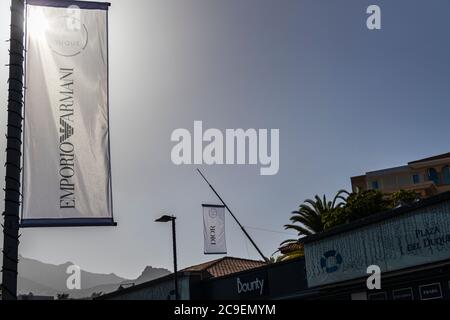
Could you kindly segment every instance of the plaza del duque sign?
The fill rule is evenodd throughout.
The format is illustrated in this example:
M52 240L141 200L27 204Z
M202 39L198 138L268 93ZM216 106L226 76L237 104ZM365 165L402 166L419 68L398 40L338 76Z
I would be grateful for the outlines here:
M310 288L367 277L367 268L372 265L376 265L380 267L383 273L389 272L450 259L450 200L438 204L421 208L386 220L350 231L307 243L305 245L306 266L308 282Z

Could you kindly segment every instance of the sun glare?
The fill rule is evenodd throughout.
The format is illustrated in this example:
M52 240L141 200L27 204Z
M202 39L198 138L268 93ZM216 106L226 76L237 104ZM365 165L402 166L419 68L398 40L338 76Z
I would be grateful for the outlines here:
M49 28L49 23L47 18L43 11L39 8L35 8L33 11L29 12L28 19L28 32L31 38L42 39L45 37L46 33Z

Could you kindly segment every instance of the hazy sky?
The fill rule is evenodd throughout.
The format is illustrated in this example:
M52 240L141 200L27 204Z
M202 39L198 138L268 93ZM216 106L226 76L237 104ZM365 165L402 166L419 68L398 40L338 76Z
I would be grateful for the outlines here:
M172 268L170 226L152 222L163 211L178 215L179 263L185 267L212 259L203 255L202 211L201 204L218 202L192 166L176 167L170 160L172 131L179 128L192 129L194 120L203 120L206 128L279 128L281 136L280 173L273 177L260 177L258 167L239 166L205 167L205 172L245 226L282 232L291 212L304 200L318 193L332 195L340 188L350 189L350 177L369 171L402 164L419 158L450 151L450 48L448 23L450 16L450 2L446 0L421 1L243 0L112 0L110 15L110 40L111 118L115 216L120 226L116 228L22 230L21 255L53 263L73 262L90 271L112 273L127 277L137 277L146 265ZM229 256L259 258L232 220L227 220ZM269 257L289 235L250 229L248 230ZM366 8L371 4L381 5L383 30L370 32L366 27ZM0 67L1 128L6 128L7 67ZM9 29L9 0L0 2L0 40L8 39ZM0 66L8 63L8 44L0 41ZM6 139L0 139L3 150Z

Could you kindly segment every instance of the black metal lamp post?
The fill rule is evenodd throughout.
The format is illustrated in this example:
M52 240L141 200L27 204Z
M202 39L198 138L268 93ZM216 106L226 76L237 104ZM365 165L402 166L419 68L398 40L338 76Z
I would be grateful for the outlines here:
M173 246L173 250L174 270L174 277L175 295L175 299L178 300L179 299L178 282L177 258L177 254L176 235L176 219L178 219L174 216L171 216L165 215L160 218L154 221L156 222L163 223L172 222L172 228Z

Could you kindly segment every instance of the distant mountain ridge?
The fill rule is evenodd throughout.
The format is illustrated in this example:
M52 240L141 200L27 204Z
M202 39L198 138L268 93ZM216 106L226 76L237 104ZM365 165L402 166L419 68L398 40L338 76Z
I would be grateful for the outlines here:
M61 265L46 264L36 260L21 257L19 266L18 290L20 295L26 295L30 293L41 296L56 296L59 294L69 294L71 298L88 298L95 294L112 292L118 289L120 285L139 284L153 280L170 274L169 270L159 268L147 267L137 279L131 280L120 277L114 274L99 274L81 270L81 286L82 290L75 290L69 291L65 285L69 276L66 272L68 267L75 264L69 262ZM0 254L0 265L2 262L2 258Z

